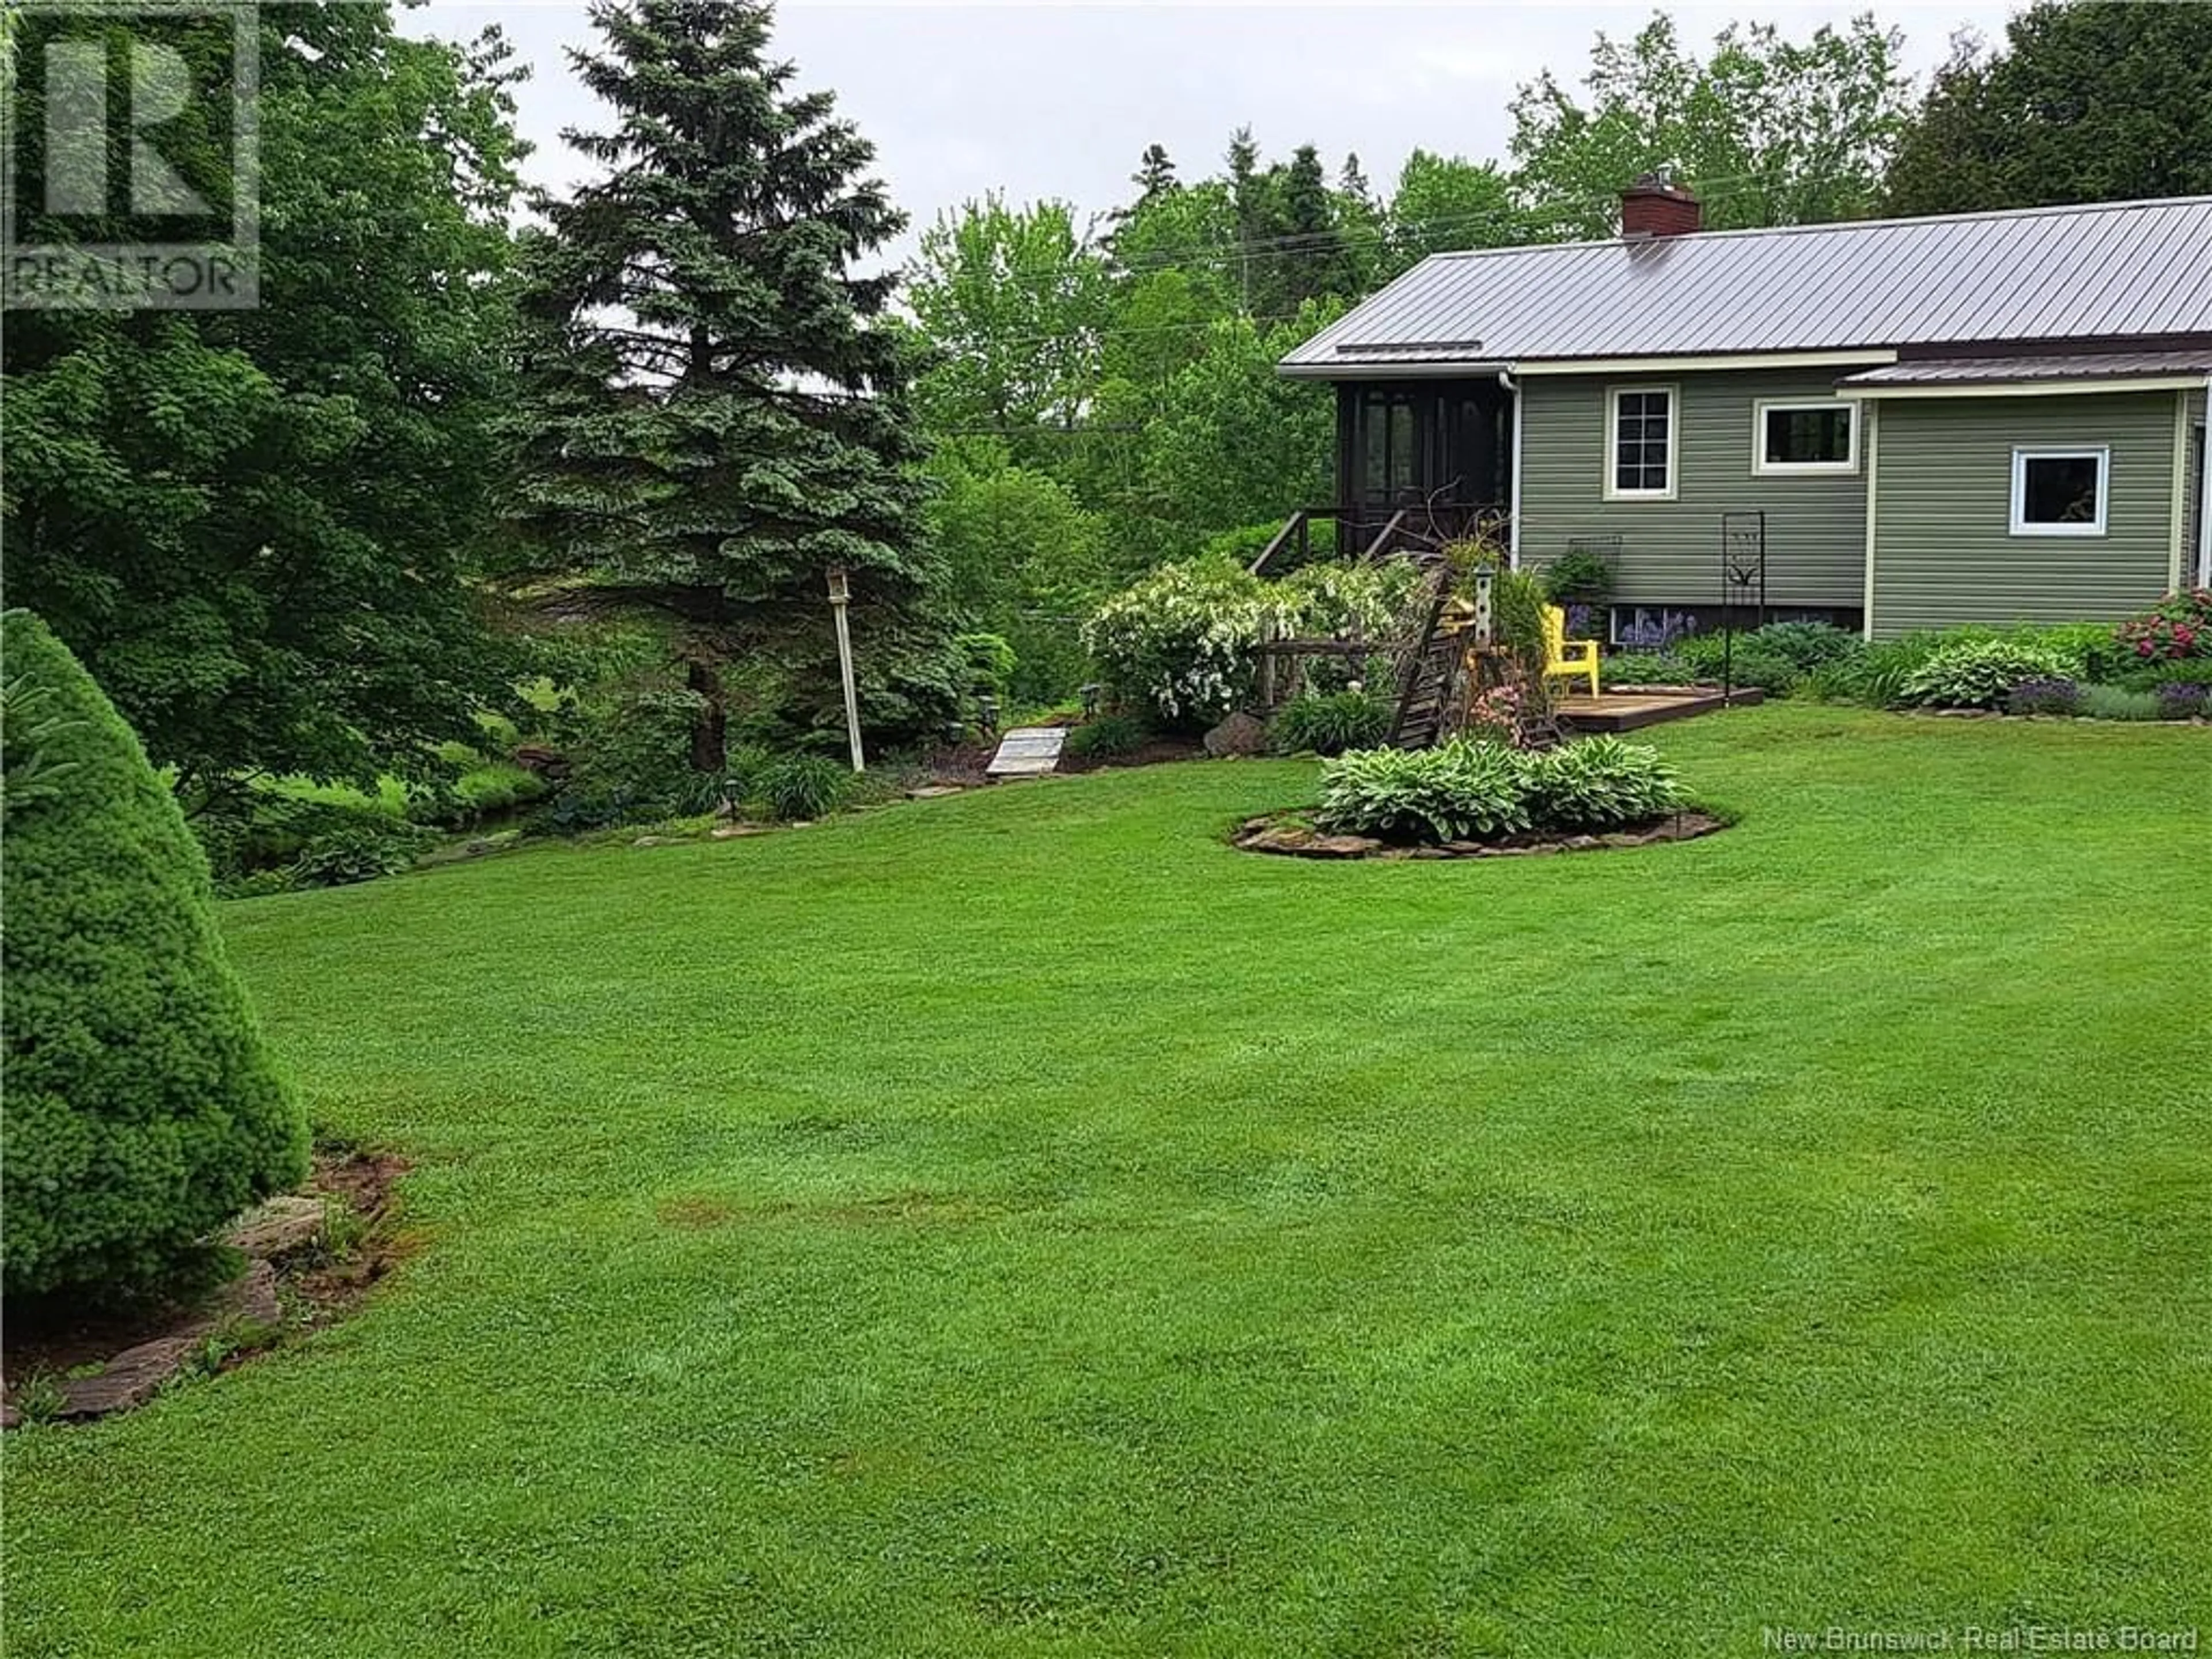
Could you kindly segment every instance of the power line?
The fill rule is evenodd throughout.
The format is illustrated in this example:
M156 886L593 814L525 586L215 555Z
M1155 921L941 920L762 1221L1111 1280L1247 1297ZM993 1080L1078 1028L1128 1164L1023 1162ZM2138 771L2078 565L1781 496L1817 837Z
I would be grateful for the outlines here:
M1192 243L1150 252L1133 258L1120 258L1087 241L1071 249L1071 258L1091 254L1114 274L1132 276L1177 268L1188 263L1212 264L1257 255L1276 258L1316 256L1344 248L1378 246L1412 229L1424 231L1487 224L1510 224L1532 228L1549 228L1580 222L1589 211L1617 203L1617 193L1608 192L1583 198L1556 197L1524 206L1509 206L1424 217L1403 226L1379 225L1370 231L1328 230L1294 233L1273 237ZM1765 182L1759 174L1724 175L1699 181L1700 200L1709 204L1749 193L1748 186ZM1011 265L994 274L1010 278L1063 269L1062 262Z
M1188 321L997 337L990 343L995 347L1018 347L1065 343L1078 338L1103 343L1109 340L1210 330L1217 325L1241 321L1250 324L1255 330L1298 321L1300 313L1257 316L1241 311ZM1500 217L1498 213L1449 216L1421 222L1425 225L1444 223L1452 219L1465 222ZM1561 223L1564 214L1540 222L1522 210L1515 210L1513 216L1525 223ZM1324 247L1273 255L1278 258L1296 258L1334 251ZM1758 175L1745 174L1714 180L1710 184L1731 185L1754 180ZM1700 199L1709 201L1729 199L1730 195L1743 192L1711 189ZM1217 258L1237 258L1238 249L1218 245L1209 251ZM1358 303L1352 295L1337 296Z

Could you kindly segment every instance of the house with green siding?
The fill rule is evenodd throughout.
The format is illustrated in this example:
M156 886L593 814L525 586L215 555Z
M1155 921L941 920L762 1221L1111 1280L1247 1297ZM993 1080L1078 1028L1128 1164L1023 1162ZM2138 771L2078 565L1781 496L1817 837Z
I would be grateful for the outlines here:
M1829 620L1877 637L1956 623L2115 619L2183 585L2212 584L2206 425L2212 369L2212 197L1738 232L1705 232L1692 192L1650 176L1622 194L1621 236L1611 240L1434 255L1285 357L1280 372L1334 385L1339 442L1335 518L1356 545L1381 545L1406 527L1490 520L1516 563L1540 567L1578 550L1610 567L1607 637L1633 638L1669 620L1707 626L1723 611Z

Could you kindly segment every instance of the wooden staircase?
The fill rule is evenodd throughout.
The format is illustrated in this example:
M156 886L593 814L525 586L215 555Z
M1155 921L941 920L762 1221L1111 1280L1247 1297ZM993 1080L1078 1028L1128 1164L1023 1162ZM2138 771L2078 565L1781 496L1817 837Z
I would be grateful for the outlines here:
M1400 620L1390 668L1397 700L1387 743L1407 750L1429 747L1457 731L1463 713L1465 657L1460 609L1452 605L1447 549L1457 539L1488 533L1504 541L1510 517L1498 505L1443 501L1434 497L1395 508L1376 529L1373 505L1318 507L1297 510L1249 566L1252 575L1271 575L1279 566L1301 567L1315 557L1312 527L1320 522L1332 525L1334 556L1352 556L1370 563L1386 558L1407 560L1420 568L1424 578ZM1301 678L1299 656L1367 651L1365 641L1274 641L1261 642L1263 698L1267 706L1295 691ZM1356 526L1358 539L1355 554L1345 532ZM1278 659L1288 664L1287 673L1278 679Z
M1427 568L1413 611L1422 620L1397 660L1399 699L1387 743L1404 750L1431 747L1443 737L1458 690L1462 650L1455 620L1451 613L1449 569L1443 557L1419 560Z

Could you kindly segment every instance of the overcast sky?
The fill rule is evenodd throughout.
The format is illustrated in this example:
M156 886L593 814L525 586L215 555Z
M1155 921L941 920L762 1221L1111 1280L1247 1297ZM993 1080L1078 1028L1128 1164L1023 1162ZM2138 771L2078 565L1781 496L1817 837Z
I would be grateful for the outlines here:
M835 4L787 2L778 11L775 50L798 64L800 88L828 87L877 149L878 170L918 228L940 211L997 187L1016 201L1056 196L1097 213L1127 198L1127 179L1146 143L1163 143L1188 179L1214 172L1231 129L1249 122L1271 160L1304 142L1317 143L1332 171L1353 150L1378 188L1387 189L1411 149L1502 159L1510 124L1505 108L1516 87L1548 66L1566 82L1578 82L1595 31L1631 35L1651 14L1649 5L1273 5ZM578 177L585 166L557 137L563 126L602 125L602 112L569 72L562 48L595 43L582 3L435 0L403 18L408 32L465 38L498 21L534 74L519 91L522 133L539 147L527 170L533 182L557 187ZM1879 6L1877 15L1905 30L1908 67L1923 76L1945 57L1953 31L1968 25L1996 40L2015 6L1981 0ZM1818 3L1671 7L1686 41L1700 49L1731 18L1774 21L1796 37L1866 7Z

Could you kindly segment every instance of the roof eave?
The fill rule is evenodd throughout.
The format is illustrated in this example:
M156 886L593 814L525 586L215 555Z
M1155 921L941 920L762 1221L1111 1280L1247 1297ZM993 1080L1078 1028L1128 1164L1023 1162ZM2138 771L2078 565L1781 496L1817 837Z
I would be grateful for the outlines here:
M2197 390L2207 385L2208 376L2202 373L2148 375L2090 374L2064 379L1950 380L1907 383L1842 381L1835 388L1836 396L1858 401L1909 399L1958 398Z
M1409 360L1353 362L1302 362L1285 360L1278 363L1276 371L1281 377L1334 381L1468 378L1492 378L1513 370L1513 363L1497 360Z

